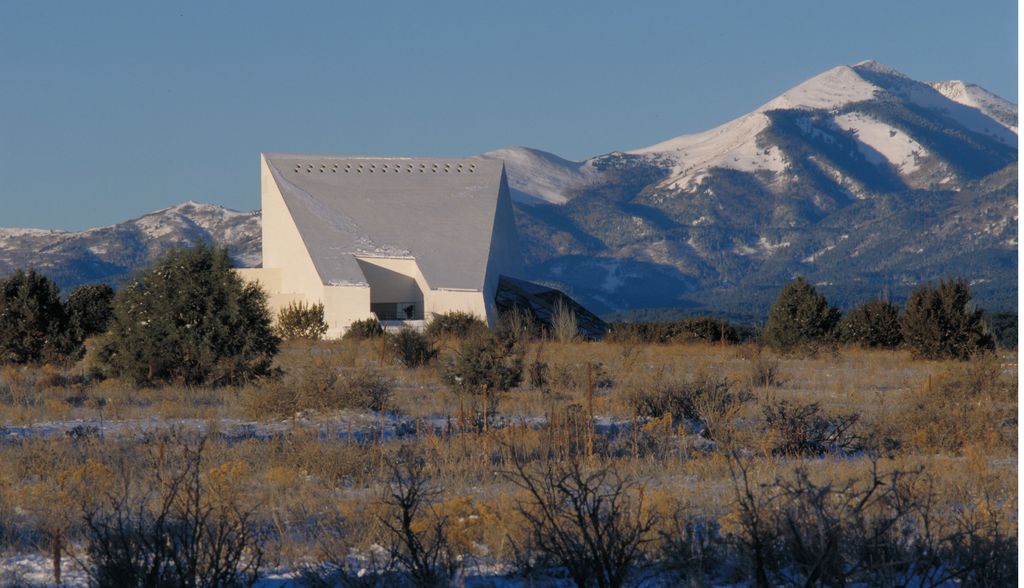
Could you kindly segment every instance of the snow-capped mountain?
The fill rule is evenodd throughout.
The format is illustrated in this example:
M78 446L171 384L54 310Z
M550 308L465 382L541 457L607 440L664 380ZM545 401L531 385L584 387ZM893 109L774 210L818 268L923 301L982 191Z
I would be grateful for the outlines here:
M119 224L76 232L68 231L13 228L0 228L0 275L6 275L19 268L32 267L50 276L63 288L94 282L120 283L137 270L144 267L171 248L205 241L226 247L239 265L250 266L260 264L260 217L258 212L237 212L219 206L188 201L180 205L160 210Z
M649 307L684 307L760 317L782 283L800 273L817 284L837 303L849 304L884 292L898 300L917 282L957 275L973 281L977 300L988 309L1016 309L1017 241L1017 106L973 84L960 81L921 83L873 60L831 69L798 85L747 114L708 131L675 137L647 147L610 153L576 163L536 149L514 146L485 153L478 157L504 160L531 279L560 287L597 312ZM241 266L259 264L259 216L191 202L120 224L78 233L0 228L0 275L30 264L54 276L62 284L120 280L172 245L204 239L227 245Z
M593 306L616 309L641 306L718 306L736 290L772 292L793 274L806 274L848 301L885 290L898 298L913 283L947 275L959 275L978 280L977 292L1003 307L1015 301L1017 106L975 85L958 81L922 83L872 60L831 69L796 86L749 113L706 132L679 136L647 147L603 155L559 168L559 191L538 195L520 177L552 174L534 172L533 161L561 160L532 151L525 157L517 147L500 151L509 159L509 182L519 186L519 219L534 277L559 283ZM580 169L590 171L584 181L567 172ZM764 307L766 293L756 304Z

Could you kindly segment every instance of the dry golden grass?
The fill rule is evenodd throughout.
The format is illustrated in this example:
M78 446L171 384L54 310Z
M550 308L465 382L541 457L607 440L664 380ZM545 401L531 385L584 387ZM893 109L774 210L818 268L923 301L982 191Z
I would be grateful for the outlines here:
M510 450L539 463L592 452L591 465L612 467L643 482L650 507L662 515L659 531L671 532L672 512L698 512L711 519L729 522L736 512L735 482L725 451L734 449L752 460L749 472L755 482L769 484L803 466L816 482L861 477L870 463L866 454L811 456L779 455L764 427L763 407L773 402L818 403L824 415L859 414L858 432L883 449L882 467L910 471L922 467L940 500L933 506L948 524L966 503L974 516L1005 520L1004 532L1016 538L1016 352L969 364L913 360L908 353L847 348L811 359L778 358L752 345L569 343L530 343L524 363L545 362L547 381L539 386L523 385L498 397L495 426L487 435L459 420L466 401L442 384L436 367L401 368L374 339L360 342L287 343L276 361L288 382L316 377L317 370L347 373L358 370L381 370L394 380L388 409L415 423L418 434L380 444L369 434L360 444L329 432L342 430L352 414L327 403L287 424L284 433L239 440L215 435L224 421L281 421L282 412L252 405L255 395L269 393L282 383L264 382L237 389L184 388L135 389L115 381L91 381L82 367L4 368L0 373L0 427L79 421L199 420L210 436L207 474L226 492L244 492L259 508L259 517L272 531L268 544L273 562L366 549L382 539L379 502L390 475L386 464L400 443L413 445L429 457L430 474L444 492L434 512L453 521L449 540L467 553L486 553L503 562L514 558L512 545L526 541L517 508L522 495L500 474L510 468L502 455ZM97 487L82 492L81 479L122 466L144 478L147 456L169 441L128 428L100 439L97 435L4 438L0 460L0 548L38 547L40 533L63 522L74 540L80 502ZM736 424L727 444L704 441L695 423L673 415L637 421L637 431L629 430L637 415L631 394L706 376L726 379L734 390L752 394L728 419ZM615 438L588 432L590 402L596 418L622 428ZM777 383L765 386L757 374L777 364ZM453 434L427 427L425 419L452 424Z

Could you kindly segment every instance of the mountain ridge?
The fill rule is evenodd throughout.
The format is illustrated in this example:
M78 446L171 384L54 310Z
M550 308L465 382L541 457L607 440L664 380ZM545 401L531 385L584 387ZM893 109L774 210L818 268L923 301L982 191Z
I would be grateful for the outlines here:
M834 67L797 85L748 113L707 131L682 135L643 148L608 153L576 162L530 147L505 147L477 157L504 160L527 264L527 278L563 289L600 313L646 307L679 307L755 315L761 314L780 285L797 274L807 277L844 305L886 291L898 301L914 283L956 274L975 281L981 301L1007 309L1016 305L1016 226L1017 106L980 87L963 81L919 82L875 61ZM36 263L58 275L61 285L100 279L118 280L171 246L203 239L227 246L241 266L259 263L259 212L219 211L192 201L118 224L79 233L0 229L0 275L18 264Z

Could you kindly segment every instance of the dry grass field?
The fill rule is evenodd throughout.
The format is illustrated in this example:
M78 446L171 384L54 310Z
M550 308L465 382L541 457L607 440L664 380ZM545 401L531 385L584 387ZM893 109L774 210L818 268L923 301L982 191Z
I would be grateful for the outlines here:
M92 378L87 360L73 366L5 367L0 374L0 553L62 554L64 573L104 557L93 547L119 515L162 512L193 500L204 524L217 521L226 547L237 542L241 584L280 569L311 585L469 584L474 585L642 585L772 584L986 585L1016 583L1017 501L1017 353L1004 352L967 362L917 361L904 352L842 348L810 358L779 357L754 345L529 342L524 353L525 374L518 388L484 397L460 394L444 383L438 368L458 347L451 341L431 366L403 368L373 339L360 342L289 342L278 355L279 378L238 388L138 388ZM28 582L9 573L0 582Z

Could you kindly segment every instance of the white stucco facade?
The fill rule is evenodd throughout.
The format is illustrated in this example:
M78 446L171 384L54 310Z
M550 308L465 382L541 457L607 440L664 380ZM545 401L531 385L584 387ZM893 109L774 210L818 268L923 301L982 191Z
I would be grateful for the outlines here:
M439 313L457 310L474 313L492 325L496 317L495 298L499 276L519 276L523 266L504 167L500 161L465 159L348 157L262 154L260 159L262 214L262 267L237 270L243 278L261 283L273 313L293 301L324 304L329 337L341 336L353 321L373 317L383 320L424 321Z

